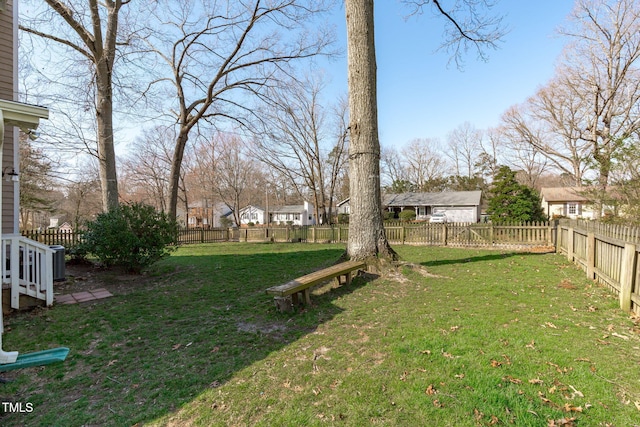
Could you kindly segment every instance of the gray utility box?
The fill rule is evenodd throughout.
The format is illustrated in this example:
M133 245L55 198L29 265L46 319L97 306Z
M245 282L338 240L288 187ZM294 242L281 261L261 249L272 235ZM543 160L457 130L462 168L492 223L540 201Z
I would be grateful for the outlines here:
M62 281L66 279L65 270L65 247L60 245L54 245L49 247L54 251L53 256L53 281Z

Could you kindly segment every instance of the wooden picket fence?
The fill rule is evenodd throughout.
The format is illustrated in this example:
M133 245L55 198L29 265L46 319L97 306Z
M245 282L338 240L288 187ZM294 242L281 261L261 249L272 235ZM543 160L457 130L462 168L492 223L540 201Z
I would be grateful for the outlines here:
M558 226L557 251L565 255L567 259L579 265L585 272L588 278L598 281L608 287L613 293L618 295L620 306L623 310L630 311L640 314L640 247L640 228L600 223L592 221L560 220Z
M396 222L384 224L388 240L393 244L432 245L487 247L514 246L553 246L555 241L555 225L546 223L502 224L480 223L453 223L441 224ZM347 243L349 234L348 225L334 225L330 226L309 226L303 227L261 226L242 228L214 228L210 229L196 228L183 229L179 230L178 244L210 243L230 241L257 242L271 241L276 242L339 243ZM82 232L69 232L52 230L32 230L22 231L22 235L47 245L61 245L68 249L75 248L82 239Z

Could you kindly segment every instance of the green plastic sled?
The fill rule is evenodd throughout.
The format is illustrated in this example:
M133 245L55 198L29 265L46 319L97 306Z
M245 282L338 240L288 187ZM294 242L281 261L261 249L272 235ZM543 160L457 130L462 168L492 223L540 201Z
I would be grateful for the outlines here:
M4 372L29 367L46 365L64 361L69 353L69 348L63 347L58 348L29 353L19 354L15 362L6 364L0 364L0 372Z

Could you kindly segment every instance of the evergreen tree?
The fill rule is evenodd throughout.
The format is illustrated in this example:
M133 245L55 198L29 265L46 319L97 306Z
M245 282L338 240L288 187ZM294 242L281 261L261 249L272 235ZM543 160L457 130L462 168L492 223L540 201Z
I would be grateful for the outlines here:
M539 196L535 190L525 185L519 183L516 179L516 174L508 166L501 166L494 180L491 198L490 198L487 211L492 222L506 222L545 221L546 219L541 205L541 201Z

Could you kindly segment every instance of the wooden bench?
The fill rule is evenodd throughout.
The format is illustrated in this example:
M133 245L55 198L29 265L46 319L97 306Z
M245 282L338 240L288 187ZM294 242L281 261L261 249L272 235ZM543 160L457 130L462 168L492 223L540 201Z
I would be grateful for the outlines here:
M303 298L306 305L310 304L310 290L313 286L334 278L337 278L339 285L343 284L348 284L351 282L352 274L355 271L366 268L366 263L362 261L347 261L303 276L286 283L268 288L266 293L274 296L276 304L280 311L284 311L291 306L282 302L286 297L291 296L292 304L297 305L301 303ZM341 277L344 277L344 282L341 282Z

